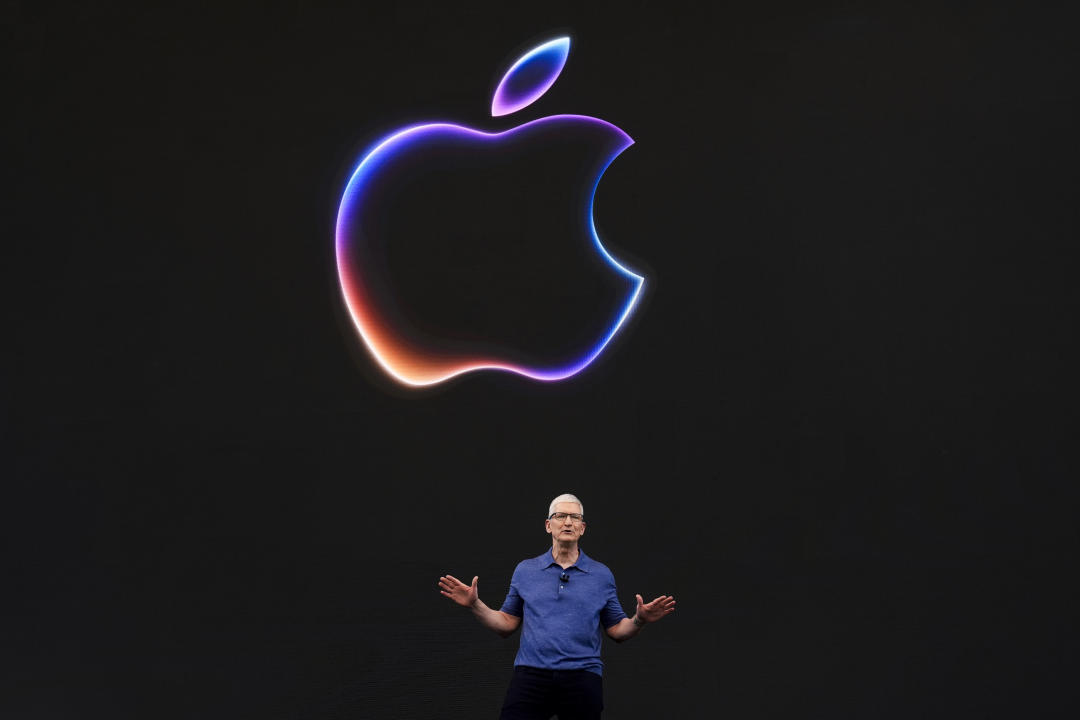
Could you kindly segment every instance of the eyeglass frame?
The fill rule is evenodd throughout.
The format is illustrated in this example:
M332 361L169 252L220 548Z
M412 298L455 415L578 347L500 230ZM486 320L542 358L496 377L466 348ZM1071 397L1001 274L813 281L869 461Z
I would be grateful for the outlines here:
M546 520L560 522L568 517L573 521L571 522L579 523L584 522L584 516L580 513L568 513L554 512ZM563 518L556 518L556 515L563 515Z

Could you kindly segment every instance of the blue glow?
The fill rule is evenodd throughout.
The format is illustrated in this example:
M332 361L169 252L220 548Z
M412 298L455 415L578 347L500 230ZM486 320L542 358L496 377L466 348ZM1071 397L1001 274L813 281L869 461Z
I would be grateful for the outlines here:
M507 115L531 104L544 94L554 83L560 74L568 57L570 42L569 37L560 37L545 43L525 53L514 63L501 80L493 96L491 112L494 117Z
M542 381L560 380L578 373L596 359L623 325L638 303L645 279L618 263L603 246L596 230L593 214L596 190L604 173L617 156L634 142L625 132L608 122L588 116L563 114L544 117L503 132L491 133L448 123L433 123L407 127L379 141L361 160L348 182L339 207L336 232L336 251L342 292L355 326L368 349L382 368L399 382L414 386L431 385L470 371L485 369L508 371ZM589 191L587 210L588 229L595 247L607 263L617 272L632 281L633 292L601 337L579 360L561 367L520 366L491 357L435 357L407 345L380 311L365 287L364 270L350 259L348 247L354 241L350 232L350 218L380 165L412 146L412 140L431 135L469 135L491 143L501 137L535 125L566 121L599 125L616 135L621 140L600 168Z

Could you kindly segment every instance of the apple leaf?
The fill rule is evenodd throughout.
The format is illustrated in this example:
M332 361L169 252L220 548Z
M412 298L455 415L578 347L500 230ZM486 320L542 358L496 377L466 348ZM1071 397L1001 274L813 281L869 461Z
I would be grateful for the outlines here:
M570 37L560 37L544 43L530 50L516 60L503 77L494 93L491 111L493 116L497 117L512 113L532 103L544 94L553 84L561 72L568 57L570 42Z

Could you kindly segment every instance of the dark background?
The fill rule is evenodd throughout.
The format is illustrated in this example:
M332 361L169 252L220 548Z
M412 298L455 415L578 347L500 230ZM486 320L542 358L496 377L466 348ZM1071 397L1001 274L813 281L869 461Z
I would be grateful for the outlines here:
M583 11L564 3L492 6L418 5L34 3L8 0L0 5L3 55L3 361L0 385L3 560L0 713L4 718L494 718L518 642L499 640L437 594L438 575L480 576L481 598L500 604L514 563L545 548L541 517L555 493L576 492L589 513L585 550L614 569L628 611L635 595L675 594L680 610L630 643L606 646L606 699L610 718L751 718L1074 717L1077 711L1076 434L1077 43L1070 13L1024 6L724 3L702 8L635 1ZM521 119L562 111L594 115L621 125L637 142L610 167L597 197L597 224L610 249L649 275L648 298L618 341L586 372L557 385L483 372L419 394L390 388L358 346L339 299L332 254L333 219L347 176L364 148L393 127L435 118L494 128L486 113L500 72L521 50L562 30L575 38L563 77Z

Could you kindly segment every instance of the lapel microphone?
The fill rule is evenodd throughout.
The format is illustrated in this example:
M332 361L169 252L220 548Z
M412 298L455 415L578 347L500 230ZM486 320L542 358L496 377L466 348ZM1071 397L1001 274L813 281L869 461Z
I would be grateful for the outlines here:
M560 581L564 583L564 584L569 582L570 577L568 573L564 571L561 575L560 577Z

